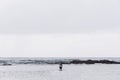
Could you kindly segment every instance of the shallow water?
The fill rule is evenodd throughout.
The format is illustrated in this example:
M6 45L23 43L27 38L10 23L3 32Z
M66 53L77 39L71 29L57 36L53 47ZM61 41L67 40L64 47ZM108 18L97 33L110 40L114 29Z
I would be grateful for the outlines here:
M81 64L83 65L62 65L64 66L63 71L59 71L58 66L59 65L24 65L8 66L0 66L0 80L120 80L120 65L118 64L99 64L89 65L85 65Z

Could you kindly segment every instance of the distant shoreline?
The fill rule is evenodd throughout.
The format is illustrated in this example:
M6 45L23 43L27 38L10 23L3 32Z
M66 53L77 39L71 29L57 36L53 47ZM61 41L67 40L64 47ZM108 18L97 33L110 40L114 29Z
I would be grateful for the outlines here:
M19 60L14 60L10 59L12 60L0 60L0 65L3 66L8 66L20 64L38 64L36 65L43 64L57 64L61 63L66 64L97 64L95 63L100 64L120 64L120 62L119 61L105 60L107 59L99 60L94 60L90 59L86 60L76 59L53 59L39 60L41 59L34 60L36 59L32 60L31 59L27 59L23 60L25 59Z
M74 60L69 63L71 64L94 64L98 63L105 64L120 64L120 62L108 60Z

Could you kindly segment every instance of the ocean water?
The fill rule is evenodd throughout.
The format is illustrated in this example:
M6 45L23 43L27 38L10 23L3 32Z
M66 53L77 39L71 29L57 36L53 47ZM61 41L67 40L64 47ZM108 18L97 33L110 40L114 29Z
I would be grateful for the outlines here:
M0 66L0 80L120 80L120 65L118 64L96 64L92 65L80 64L76 65L72 64L68 65L63 65L63 71L59 71L58 66L60 65L22 65L6 66Z

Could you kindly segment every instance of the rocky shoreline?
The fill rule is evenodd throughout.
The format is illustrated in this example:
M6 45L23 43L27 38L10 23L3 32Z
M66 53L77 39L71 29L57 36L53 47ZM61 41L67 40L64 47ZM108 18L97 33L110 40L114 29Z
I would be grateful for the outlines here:
M120 64L120 62L109 60L90 60L92 59L87 60L73 59L62 59L64 60L60 59L58 60L54 60L50 59L52 60L0 60L0 65L4 66L8 66L20 64L57 64L61 63L66 64L97 64L95 63L100 64Z

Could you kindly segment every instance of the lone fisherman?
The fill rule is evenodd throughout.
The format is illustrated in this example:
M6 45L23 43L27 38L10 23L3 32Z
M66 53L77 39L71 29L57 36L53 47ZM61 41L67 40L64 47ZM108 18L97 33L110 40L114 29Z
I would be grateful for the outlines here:
M59 70L62 71L63 66L61 62L59 65Z

